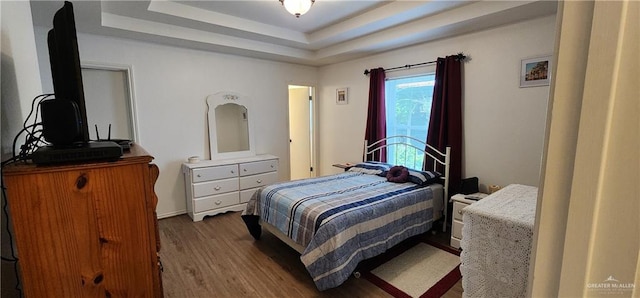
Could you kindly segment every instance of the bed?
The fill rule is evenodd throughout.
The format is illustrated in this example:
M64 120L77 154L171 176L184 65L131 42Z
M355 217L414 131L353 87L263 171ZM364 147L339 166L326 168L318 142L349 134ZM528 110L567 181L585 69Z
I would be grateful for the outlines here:
M425 147L424 142L406 136L393 136L364 146L363 161L339 174L279 183L261 188L252 196L242 216L252 237L259 239L263 227L300 253L300 258L320 291L338 286L348 279L360 261L379 255L400 242L410 237L424 233L432 228L432 223L447 214L445 201L448 182L449 148L443 153L433 148ZM387 176L392 180L405 174L402 168L379 161L386 150L410 167L419 167L419 171L406 167L406 182L389 182ZM425 170L423 157L434 161L430 170Z
M529 261L531 249L538 189L532 186L512 184L463 209L463 233L461 243L461 263L460 270L462 274L463 297L525 297L529 270Z

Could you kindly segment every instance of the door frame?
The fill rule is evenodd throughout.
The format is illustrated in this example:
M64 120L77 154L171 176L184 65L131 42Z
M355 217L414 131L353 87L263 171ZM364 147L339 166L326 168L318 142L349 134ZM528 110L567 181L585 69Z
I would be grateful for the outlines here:
M311 178L318 176L318 138L318 105L317 101L318 95L317 88L314 84L302 82L289 82L285 85L287 92L287 120L288 140L290 136L289 133L291 124L291 120L289 117L289 85L304 86L312 88L311 97L312 95L311 115L313 118L311 122L311 141L312 143L310 147L312 152L310 156L311 162L311 166L314 170L309 172ZM287 151L289 163L289 167L291 167L291 145L287 146ZM288 179L291 180L291 172L289 169L289 175Z

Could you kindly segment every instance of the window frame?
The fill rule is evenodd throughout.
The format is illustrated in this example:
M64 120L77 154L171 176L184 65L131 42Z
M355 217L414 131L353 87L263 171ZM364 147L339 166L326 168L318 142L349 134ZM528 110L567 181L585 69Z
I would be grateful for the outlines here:
M397 119L396 110L396 106L397 102L395 97L392 99L389 98L389 89L390 81L394 81L413 78L422 77L427 78L432 77L432 80L426 80L434 82L431 88L433 88L435 84L435 67L432 71L425 71L423 70L419 73L408 75L389 77L385 78L385 113L386 129L385 133L387 136L391 136L389 131L390 123L389 119ZM392 135L407 135L418 139L422 139L422 136L415 136L410 133L416 130L417 126L410 123L397 125L395 121L392 127L397 132ZM398 156L402 157L402 154L398 154L392 150L387 150L387 160L389 163L401 165L414 168L415 164L413 161L407 166L408 161L397 160ZM421 130L426 130L423 141L426 141L426 133L428 133L428 129L429 119L427 121L423 128L418 128ZM399 127L408 132L401 134L397 133ZM431 98L431 103L428 108L429 118L430 114L431 106L433 99L433 92ZM410 145L411 141L409 138L405 141ZM390 101L393 101L392 105L390 105ZM408 158L405 154L404 158ZM397 84L393 87L397 86Z

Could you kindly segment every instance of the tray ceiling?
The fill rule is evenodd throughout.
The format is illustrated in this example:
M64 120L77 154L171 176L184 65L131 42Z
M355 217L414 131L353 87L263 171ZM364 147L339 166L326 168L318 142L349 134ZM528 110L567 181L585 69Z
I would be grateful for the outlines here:
M73 1L77 32L141 40L158 43L280 61L319 66L343 61L408 46L553 14L558 4L554 1L376 1L369 0L349 1L316 0L309 13L297 18L288 13L277 0L203 1L182 1L153 0L149 1ZM54 12L62 6L63 1L31 1L34 26L51 27Z

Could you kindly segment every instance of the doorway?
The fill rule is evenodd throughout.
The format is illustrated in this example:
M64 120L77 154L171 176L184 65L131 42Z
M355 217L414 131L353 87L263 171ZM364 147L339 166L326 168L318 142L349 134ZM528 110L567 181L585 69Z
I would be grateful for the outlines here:
M293 180L315 177L315 150L314 107L314 88L310 86L292 85L288 86L289 94L289 140L290 148L289 152L290 174L290 179Z

